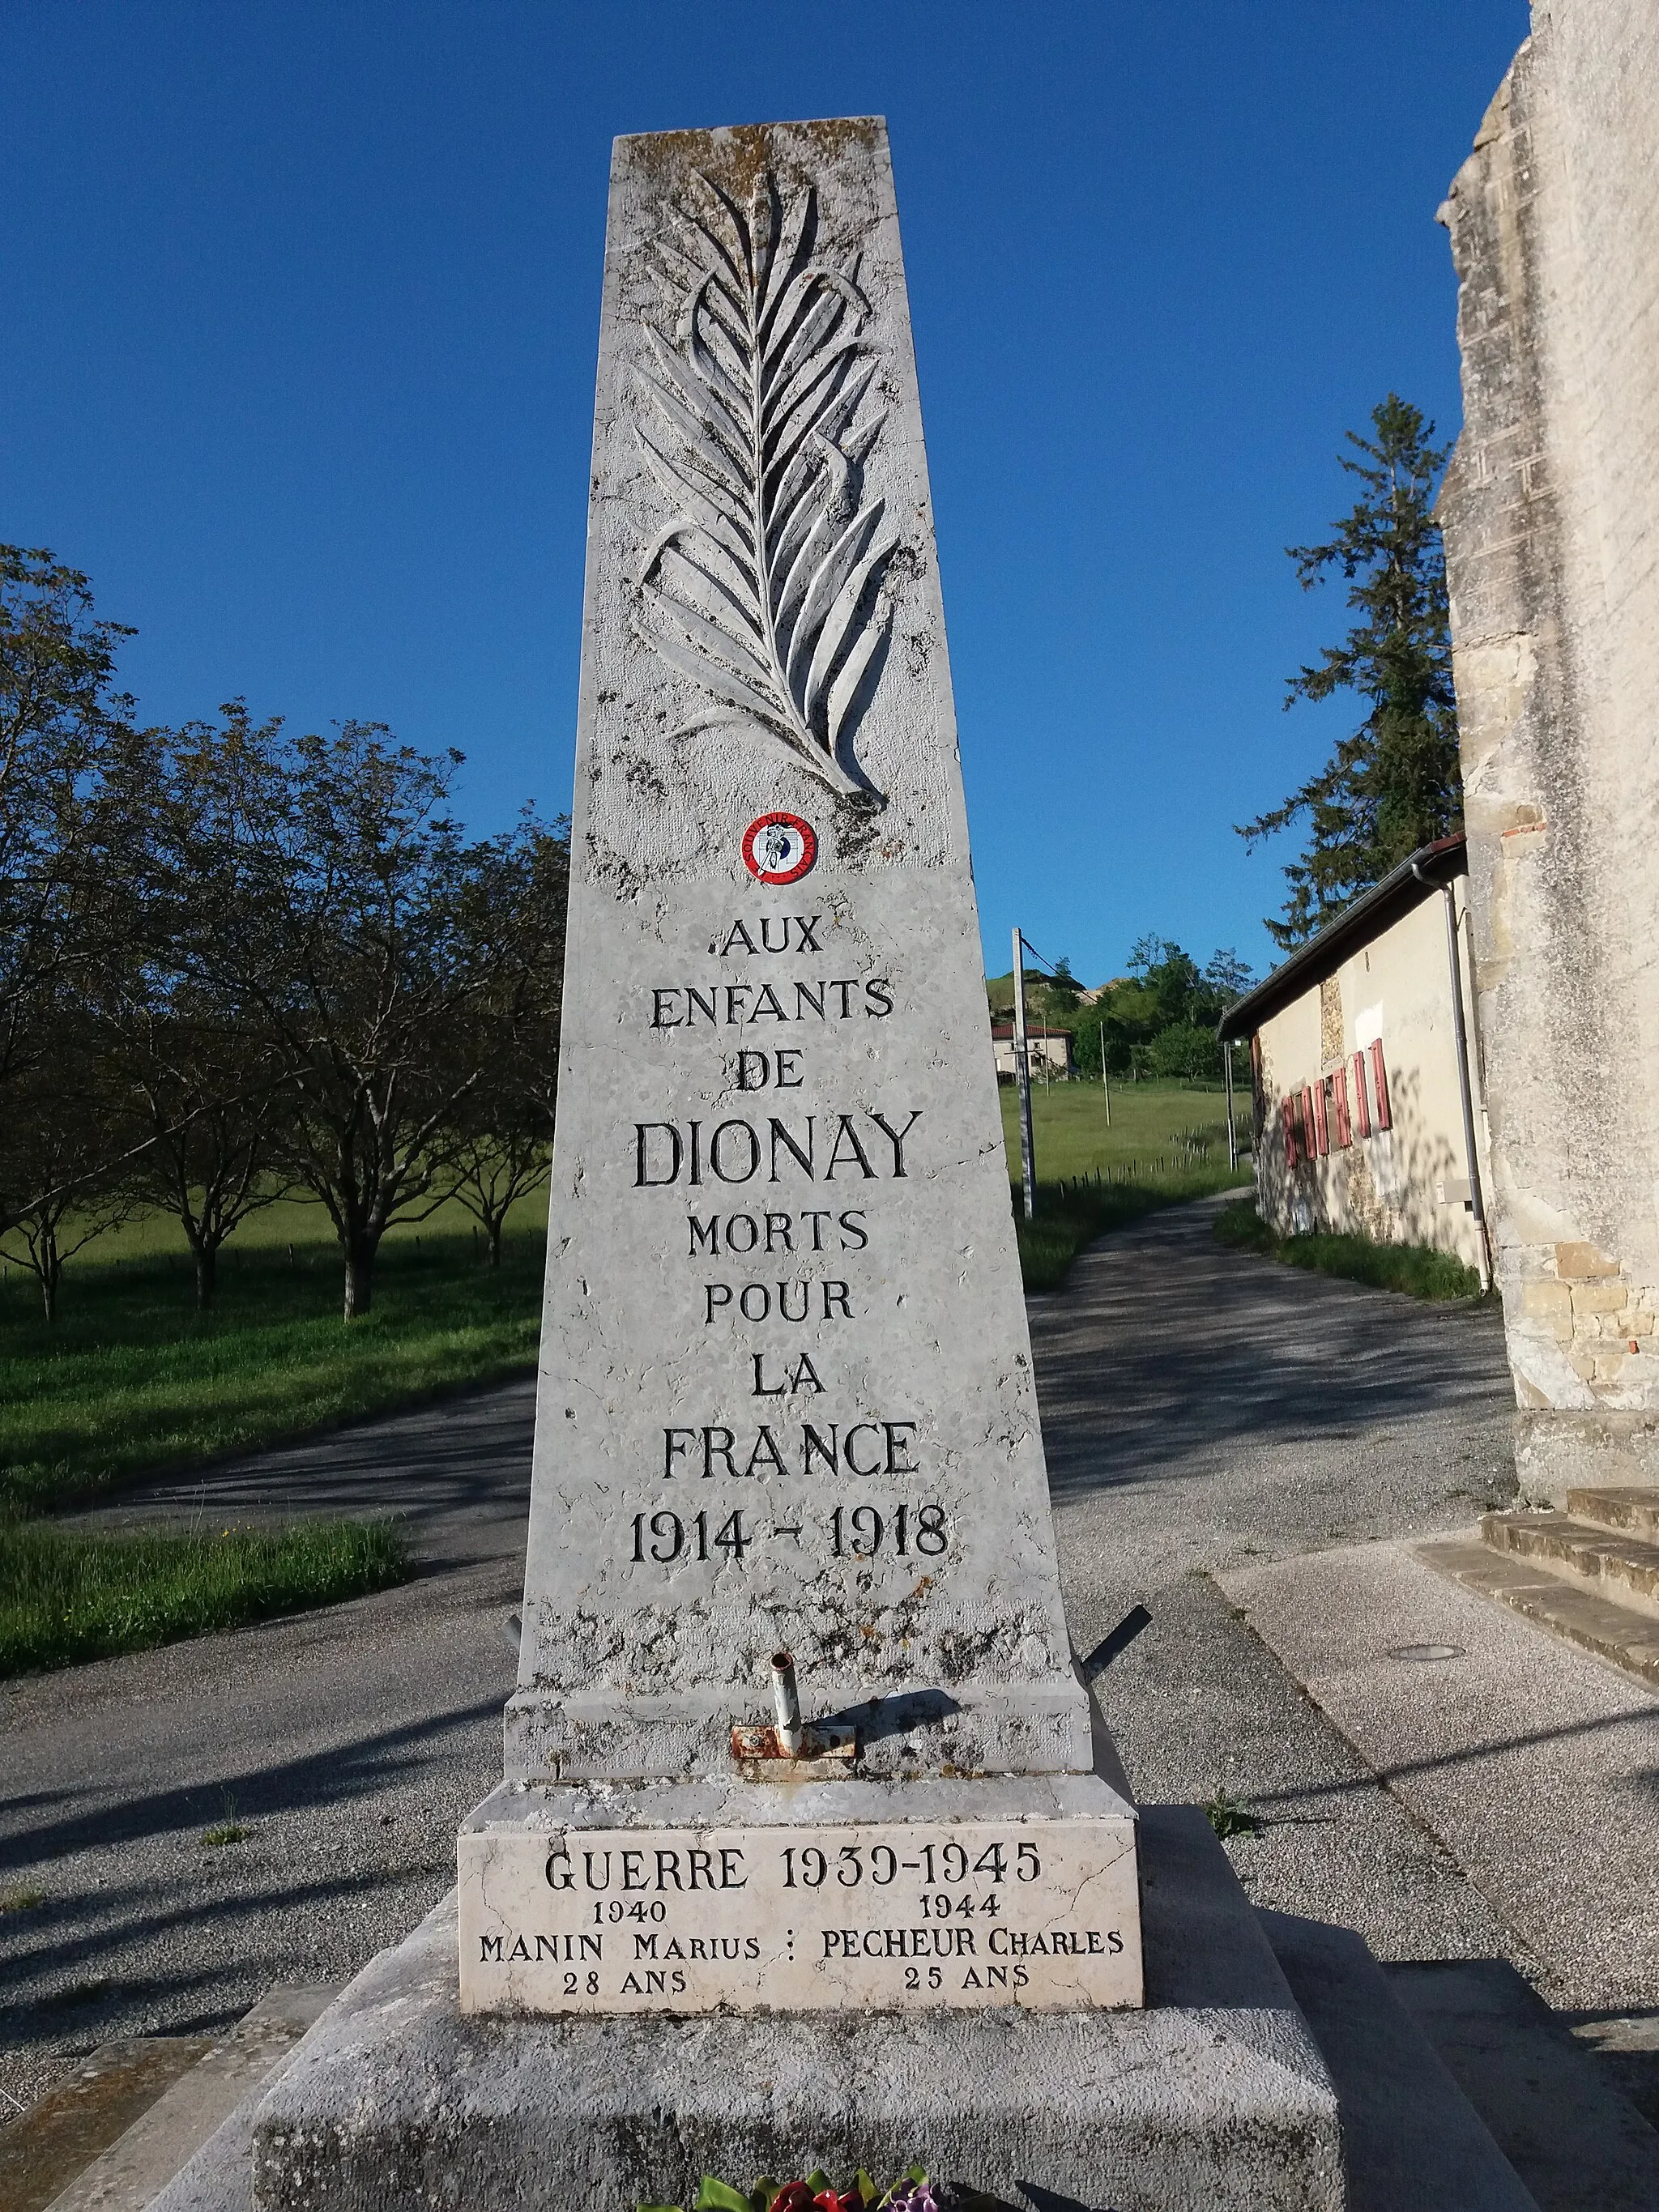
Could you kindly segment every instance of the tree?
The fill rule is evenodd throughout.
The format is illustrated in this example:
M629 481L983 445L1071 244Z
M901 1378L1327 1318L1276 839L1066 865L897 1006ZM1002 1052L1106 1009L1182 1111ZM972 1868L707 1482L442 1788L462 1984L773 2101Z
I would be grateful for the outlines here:
M64 979L96 956L100 945L92 912L97 878L85 866L88 823L100 773L112 744L127 727L131 700L111 692L117 639L135 634L120 625L95 619L89 580L41 550L0 544L0 1143L4 1142L7 1088L53 1055ZM24 1196L21 1182L7 1174L17 1205Z
M1336 567L1350 585L1346 604L1361 616L1344 641L1289 680L1285 707L1352 690L1370 703L1360 728L1339 742L1328 764L1280 805L1238 829L1249 847L1307 817L1310 839L1300 858L1284 869L1291 890L1280 919L1265 923L1276 943L1286 951L1312 935L1412 852L1461 825L1462 802L1443 552L1433 512L1436 489L1449 449L1431 444L1434 425L1392 392L1371 413L1372 437L1346 433L1353 453L1339 455L1341 467L1359 480L1363 495L1326 544L1287 548L1304 590L1312 590Z
M1162 1079L1214 1081L1222 1076L1221 1048L1212 1027L1184 1022L1170 1024L1157 1033L1146 1048L1146 1060L1150 1073Z
M1103 987L1092 1006L1079 1009L1074 1039L1079 1067L1089 1075L1121 1073L1218 1081L1223 1066L1214 1030L1223 1012L1253 985L1252 970L1231 949L1214 951L1204 969L1176 943L1152 933L1136 940L1129 956L1130 975Z
M450 1153L450 1194L479 1223L485 1233L489 1267L499 1269L506 1221L514 1205L546 1182L550 1167L552 1129L544 1110L530 1091L514 1085L507 1097L498 1093L493 1102L477 1101L474 1112L463 1115Z
M1232 948L1217 949L1203 971L1203 982L1217 1006L1217 1018L1252 989L1256 980L1251 968Z
M532 994L545 939L525 909L536 875L526 859L526 824L503 838L468 846L445 808L459 753L439 759L398 744L384 725L346 721L331 738L284 738L279 722L253 726L240 701L222 709L222 727L198 732L195 763L204 854L219 856L208 868L193 925L193 964L218 999L249 1010L293 1092L293 1114L281 1123L278 1155L285 1173L323 1203L344 1259L344 1318L368 1313L379 1245L393 1221L422 1219L445 1200L467 1102L501 1063Z
M0 1253L35 1275L47 1324L56 1323L64 1264L70 1256L132 1213L134 1200L125 1184L106 1165L118 1142L111 1133L114 1116L100 1086L99 1061L87 1020L73 1001L62 998L49 1007L52 1050L14 1070L6 1100L3 1156L10 1196L0 1192L0 1218L6 1226Z
M450 1168L450 1192L485 1231L489 1266L499 1268L505 1223L514 1206L546 1181L550 1170L556 1098L568 872L568 824L550 828L526 815L516 858L526 876L515 902L525 936L522 960L507 972L505 990L482 1000L482 1021L496 1028L495 1036L479 1040L490 1072L486 1083L471 1090L459 1103Z
M1194 1000L1200 991L1201 977L1196 962L1176 942L1148 935L1137 941L1130 952L1129 970L1153 1000L1153 1030L1188 1023L1194 1018Z
M1062 956L1055 962L1051 975L1047 979L1048 996L1060 1006L1068 1010L1076 1006L1081 996L1083 987L1073 970L1068 957Z
M293 1089L257 1006L224 987L217 966L196 957L199 908L207 908L214 931L237 928L246 905L246 852L222 838L215 778L201 771L218 734L205 724L125 732L112 749L90 820L89 869L98 878L103 956L89 969L85 993L109 1097L118 1110L127 1188L146 1204L178 1218L194 1261L198 1308L206 1310L216 1296L218 1254L247 1215L286 1194L276 1164L276 1127L292 1111Z
M293 1113L293 1093L265 1037L226 1008L183 987L163 1006L139 1003L112 1021L108 1060L143 1136L127 1181L132 1194L178 1219L193 1258L198 1310L207 1310L216 1295L218 1255L229 1237L252 1213L286 1195L291 1186L281 1166L285 1126Z

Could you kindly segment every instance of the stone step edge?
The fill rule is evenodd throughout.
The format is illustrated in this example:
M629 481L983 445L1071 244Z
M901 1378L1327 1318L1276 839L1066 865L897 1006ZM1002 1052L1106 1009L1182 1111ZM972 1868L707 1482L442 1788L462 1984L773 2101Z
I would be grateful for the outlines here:
M337 1991L334 1985L278 1984L267 1990L243 2017L217 2036L206 2039L202 2051L118 2136L61 2187L44 2212L142 2212L165 2190L240 2103L261 2094Z
M1480 1523L1483 1543L1502 1554L1527 1559L1536 1567L1659 1622L1659 1547L1559 1514L1513 1510L1486 1514Z
M1574 1519L1620 1534L1632 1535L1641 1540L1659 1545L1659 1486L1571 1487L1566 1492L1566 1512Z
M1448 1538L1414 1546L1413 1554L1428 1567L1481 1595L1509 1606L1540 1627L1659 1689L1659 1625L1636 1611L1597 1595L1584 1586L1544 1572L1517 1557L1476 1541Z

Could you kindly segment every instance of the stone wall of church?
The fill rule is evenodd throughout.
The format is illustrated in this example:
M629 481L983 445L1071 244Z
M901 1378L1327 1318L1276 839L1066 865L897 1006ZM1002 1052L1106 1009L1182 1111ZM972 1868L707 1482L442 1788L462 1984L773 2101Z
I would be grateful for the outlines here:
M1517 1462L1525 1494L1560 1503L1570 1482L1659 1482L1659 11L1650 0L1534 0L1534 30L1498 91L1443 210L1458 270L1465 424L1443 495L1475 928L1476 1012L1493 1169L1489 1201L1517 1404Z

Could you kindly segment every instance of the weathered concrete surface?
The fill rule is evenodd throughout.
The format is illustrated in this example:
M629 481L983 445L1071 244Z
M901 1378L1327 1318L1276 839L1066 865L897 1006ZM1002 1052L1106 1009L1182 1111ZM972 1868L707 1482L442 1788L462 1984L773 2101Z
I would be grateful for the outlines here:
M732 1725L765 1716L772 1652L792 1650L809 1717L858 1714L866 1773L1088 1772L1092 1735L1061 1603L985 1007L982 963L894 187L884 124L869 118L623 137L613 149L593 443L559 1092L520 1680L506 1718L506 1775L517 1782L726 1774ZM762 868L752 838L767 823L797 842L788 866Z
M1534 2200L1451 2074L1425 2045L1422 2029L1407 2014L1362 1941L1347 1929L1270 1911L1261 1916L1264 1929L1331 2071L1340 2108L1350 2212L1390 2212L1407 2207L1433 2212L1534 2212ZM1559 2100L1552 2100L1548 2113L1558 2127L1563 2115Z
M463 2013L898 2013L1014 2006L1032 2010L1139 2006L1143 1990L1134 1813L1121 1794L1097 1775L872 1779L821 1778L773 1785L742 1778L667 1781L636 1792L594 1784L501 1785L465 1824L458 1838L460 2002Z
M1519 1510L1486 1515L1481 1522L1482 1542L1516 1559L1528 1560L1647 1619L1659 1628L1659 1546L1629 1534L1610 1530L1572 1515ZM1582 1498L1589 1494L1580 1491L1570 1494Z
M41 2212L88 2164L98 2157L204 2052L210 2039L204 2037L152 2037L113 2039L102 2045L34 2103L0 2127L0 2174L4 2176L4 2212Z
M1406 1545L1372 1545L1226 1571L1218 1579L1258 1634L1401 1801L1445 1844L1480 1891L1523 1942L1529 1976L1558 2008L1630 2012L1659 2004L1659 1811L1652 1785L1659 1750L1659 1699L1641 1686L1429 1570ZM1421 1644L1453 1646L1455 1656L1429 1662L1395 1656Z
M1504 1961L1490 1960L1395 1965L1385 1971L1389 1989L1425 2033L1464 2094L1476 2105L1506 2159L1545 2212L1590 2204L1599 2212L1650 2212L1659 2203L1659 2134L1608 2079L1607 2071L1553 2018L1526 1981Z
M1426 2040L1411 2005L1403 2009L1363 1943L1346 1929L1269 1912L1261 1923L1316 2040L1336 2091L1348 2212L1528 2212L1534 2199ZM1599 2082L1561 2078L1558 2069L1518 2118L1517 2142L1523 2156L1536 2144L1544 2170L1559 2170L1579 2140L1575 2115L1582 2109L1597 2115L1599 2139L1582 2163L1594 2192L1620 2172L1629 2110L1621 2098L1607 2102ZM253 2128L260 2100L250 2100L153 2209L153 2212L250 2212ZM1547 2212L1624 2212L1618 2201L1582 2192L1540 2200ZM1455 2039L1460 2054L1470 2045L1469 2024L1455 2002L1434 2014L1433 2026ZM1499 2115L1510 2114L1527 2093L1504 2079L1494 2084ZM1489 1985L1483 1980L1469 2011L1490 2010ZM1020 2191L1040 2212L1054 2212L1048 2196ZM1477 2066L1474 2085L1485 2091L1486 2072ZM1502 2045L1485 2052L1502 2068Z
M331 1988L279 1989L270 1990L228 2033L218 2039L104 2152L53 2199L50 2212L143 2212L245 2100L263 2093L275 2070L337 1993Z
M603 2021L463 2018L455 2002L454 1904L447 1899L399 1950L377 1960L314 2032L260 2109L255 2128L254 2201L261 2212L369 2212L421 2198L480 2208L688 2201L703 2170L746 2177L811 2168L901 2170L915 2158L1012 2199L1021 2184L1127 2212L1200 2203L1220 2212L1343 2205L1336 2096L1280 1970L1202 1816L1192 1808L1151 1808L1144 1817L1149 2008L1140 2013L885 2016L842 2015Z
M1516 1457L1524 1495L1559 1504L1569 1486L1659 1482L1659 852L1652 837L1659 793L1659 15L1648 0L1534 0L1534 28L1493 102L1444 210L1459 273L1465 423L1443 495L1475 928L1477 1018L1493 1170L1492 1208L1518 1413Z
M1466 1536L1438 1539L1415 1547L1420 1561L1484 1596L1508 1607L1552 1633L1659 1688L1659 1624L1536 1565Z

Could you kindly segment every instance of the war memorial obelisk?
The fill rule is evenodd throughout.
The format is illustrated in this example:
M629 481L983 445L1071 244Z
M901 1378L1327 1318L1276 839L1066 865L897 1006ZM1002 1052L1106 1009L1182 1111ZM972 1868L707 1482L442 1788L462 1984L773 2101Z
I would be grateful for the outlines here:
M1139 2003L1141 1983L1133 1808L1101 1773L1062 1612L984 1000L981 952L896 213L880 126L858 123L623 141L614 173L599 371L558 1127L519 1691L507 1715L507 1779L460 1839L461 1996L468 2010L595 2011ZM793 1755L775 1737L772 1657L788 1653L808 1739ZM732 1730L773 1726L752 1758Z
M866 119L623 138L613 161L592 465L563 1030L519 1686L507 1711L505 1778L459 1834L458 1900L367 1972L264 2106L255 2141L255 2203L325 2212L411 2202L533 2208L689 2201L699 2177L927 2166L1006 2196L1020 2180L1087 2203L1339 2207L1335 2111L1321 2061L1206 1827L1147 1875L1146 1968L1135 1808L1070 1649L1060 1587L992 1057L915 375L885 127Z

